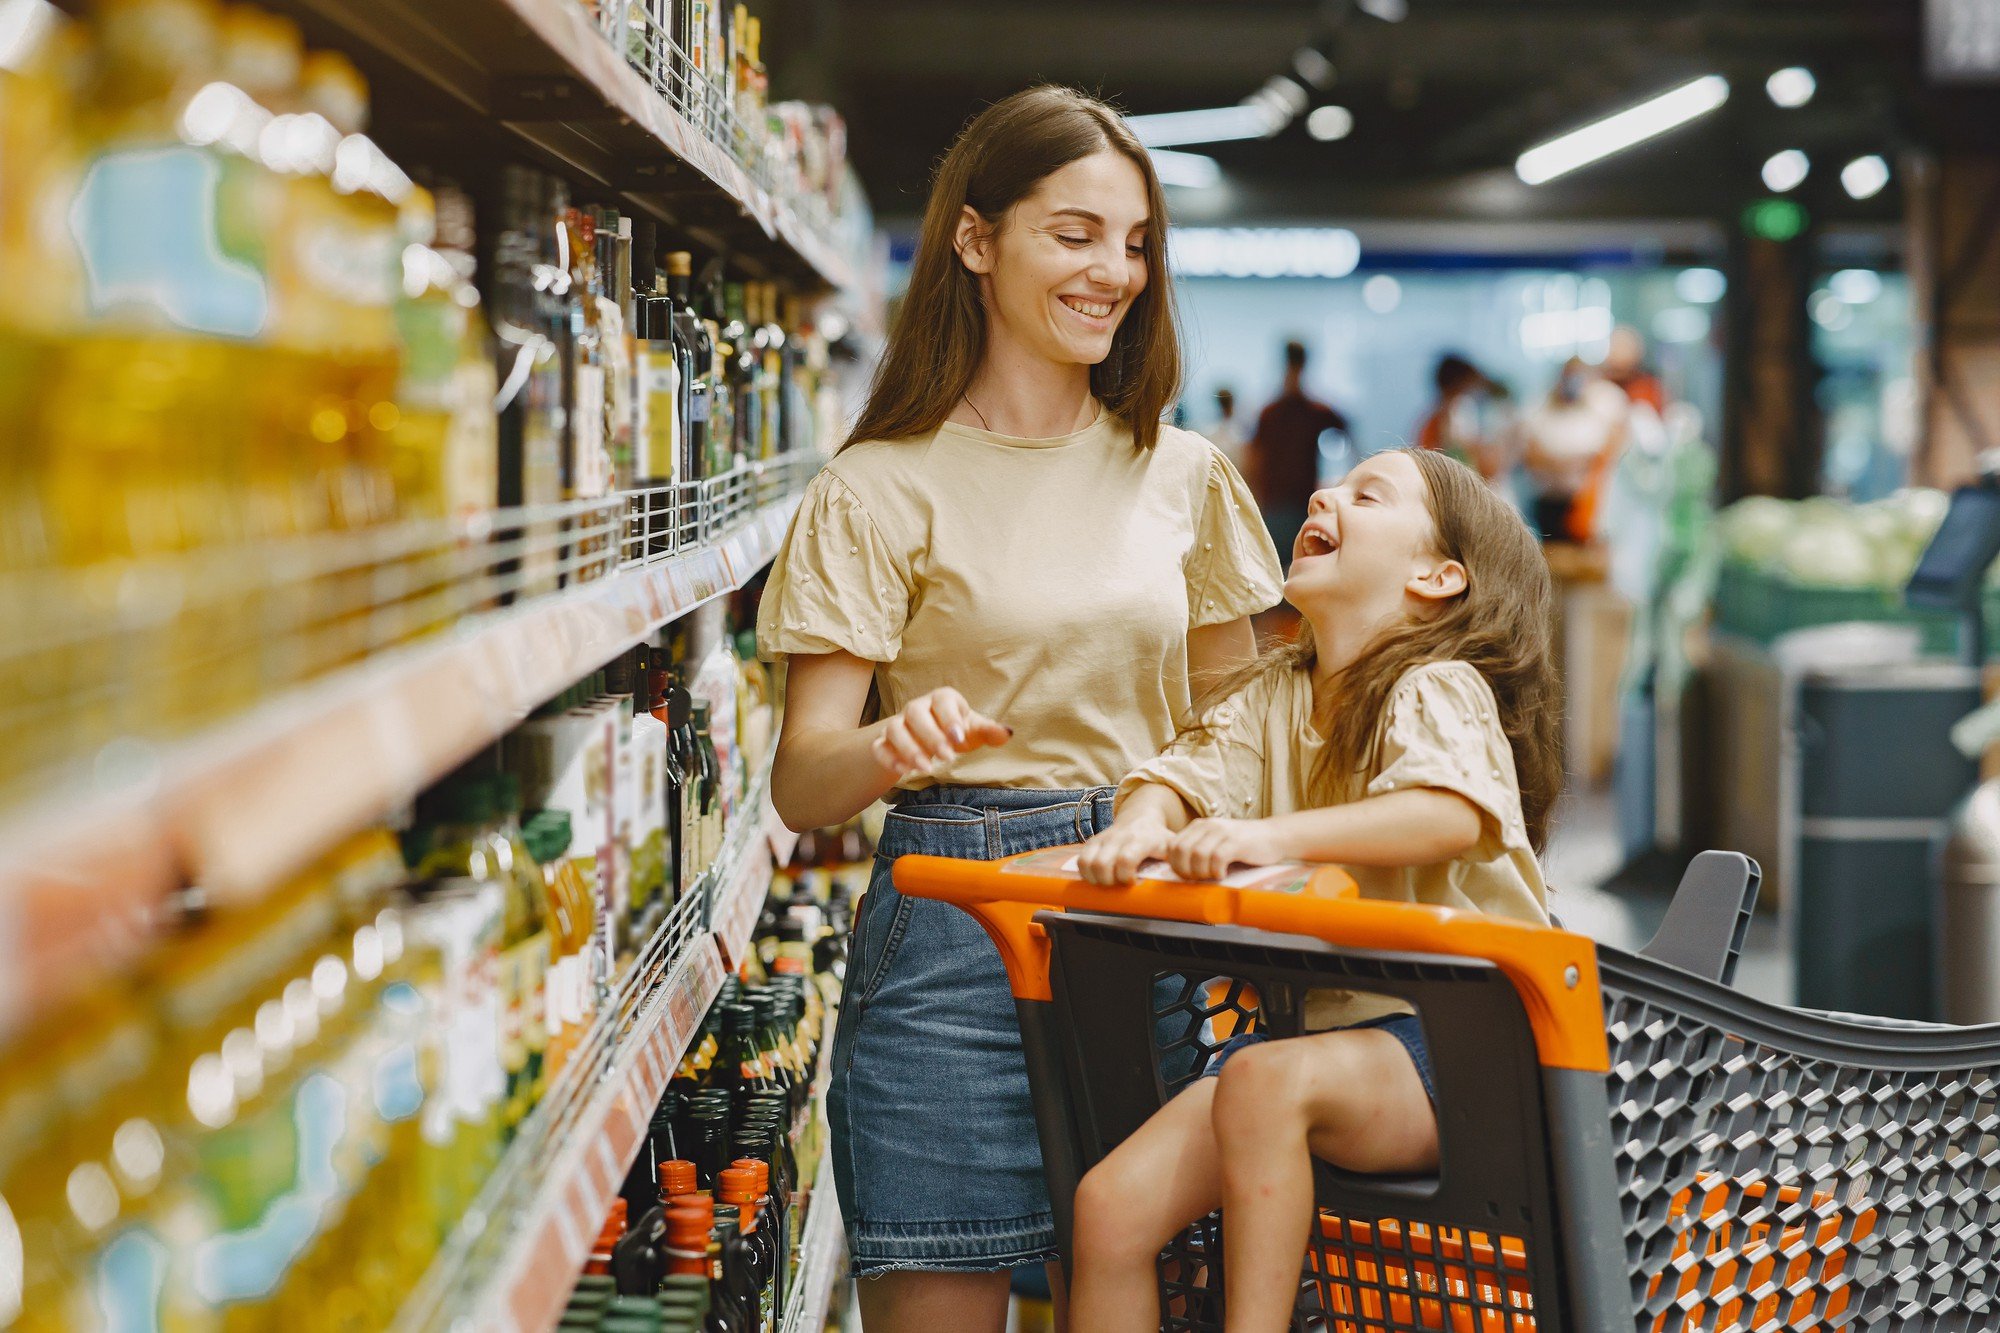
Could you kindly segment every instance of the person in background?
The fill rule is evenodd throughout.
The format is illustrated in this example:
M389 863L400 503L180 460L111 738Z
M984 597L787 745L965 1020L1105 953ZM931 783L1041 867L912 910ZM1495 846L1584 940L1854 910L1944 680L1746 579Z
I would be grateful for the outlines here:
M1532 522L1545 541L1588 542L1593 538L1598 494L1624 437L1632 407L1624 393L1579 357L1567 360L1547 398L1526 417L1526 465L1535 485Z
M1491 483L1506 470L1505 450L1483 433L1479 400L1495 386L1475 365L1458 353L1448 352L1439 358L1434 373L1436 400L1418 428L1415 444L1421 449L1444 452L1479 471Z
M1654 413L1664 416L1667 400L1662 381L1644 365L1647 348L1643 335L1630 325L1620 325L1613 330L1602 369L1605 380L1621 389L1632 404L1649 406Z
M1248 440L1241 422L1235 415L1236 400L1233 389L1227 386L1219 386L1214 393L1217 415L1206 431L1207 436L1240 471L1245 465L1245 453Z
M1247 475L1277 551L1289 551L1305 521L1310 499L1319 486L1320 438L1328 430L1347 432L1348 421L1340 412L1306 394L1303 383L1308 351L1302 342L1293 339L1284 345L1285 376L1279 396L1262 410L1246 451Z

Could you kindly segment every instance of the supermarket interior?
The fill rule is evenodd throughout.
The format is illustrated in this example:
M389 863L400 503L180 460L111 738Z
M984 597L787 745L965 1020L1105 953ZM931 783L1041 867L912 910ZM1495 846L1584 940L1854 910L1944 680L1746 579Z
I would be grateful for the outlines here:
M2000 426L2000 0L0 0L0 1330L1083 1333L1114 1328L1329 1333L2000 1329ZM1405 1157L1359 1120L1395 1087L1424 1129ZM1514 533L1532 557L1502 598L1480 572Z

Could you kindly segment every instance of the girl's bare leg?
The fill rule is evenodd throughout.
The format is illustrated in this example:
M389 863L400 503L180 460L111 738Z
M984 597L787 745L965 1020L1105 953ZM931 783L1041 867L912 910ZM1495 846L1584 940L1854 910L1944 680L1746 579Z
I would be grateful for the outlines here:
M1228 1333L1281 1333L1289 1327L1314 1217L1311 1157L1360 1174L1433 1170L1437 1161L1437 1121L1416 1069L1401 1042L1386 1032L1365 1029L1325 1033L1248 1047L1232 1057L1219 1077L1213 1108L1214 1137L1220 1152L1224 1217Z
M1085 1176L1075 1200L1073 1283L1070 1290L1068 1327L1083 1333L1157 1333L1160 1323L1156 1262L1160 1250L1189 1223L1213 1210L1221 1200L1219 1162L1211 1125L1216 1081L1204 1078L1179 1094Z

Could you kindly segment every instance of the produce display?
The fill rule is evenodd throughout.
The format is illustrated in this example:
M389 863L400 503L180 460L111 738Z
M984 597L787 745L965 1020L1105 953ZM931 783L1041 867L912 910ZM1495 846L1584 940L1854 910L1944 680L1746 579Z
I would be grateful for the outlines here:
M1867 505L1826 497L1789 501L1763 496L1747 497L1724 509L1717 524L1723 556L1714 602L1716 627L1723 632L1769 644L1784 633L1813 626L1854 621L1905 623L1918 628L1924 653L1944 656L1956 651L1958 624L1949 614L1913 611L1903 604L1902 590L1945 514L1950 499L1944 491L1909 488Z

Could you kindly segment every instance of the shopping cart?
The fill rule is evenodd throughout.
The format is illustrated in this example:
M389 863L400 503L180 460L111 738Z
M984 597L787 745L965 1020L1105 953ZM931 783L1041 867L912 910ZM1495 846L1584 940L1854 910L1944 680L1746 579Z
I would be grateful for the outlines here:
M1435 1063L1441 1165L1433 1177L1363 1177L1315 1163L1318 1222L1303 1267L1293 1328L1301 1333L1716 1333L1736 1329L1991 1333L2000 1329L2000 1026L1949 1028L1795 1010L1750 999L1728 986L1757 884L1754 863L1723 852L1697 857L1656 939L1638 955L1599 945L1580 935L1425 906L1362 900L1338 869L1280 868L1203 886L1145 880L1124 889L1084 885L1069 868L1073 847L986 863L904 856L893 870L900 891L954 902L980 919L1002 952L1017 1001L1062 1253L1068 1257L1073 1189L1083 1173L1196 1075L1208 1056L1238 1029L1297 1034L1304 991L1332 987L1399 997L1417 1010ZM1159 1259L1164 1330L1221 1330L1226 1220L1214 1214L1186 1230Z

